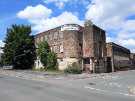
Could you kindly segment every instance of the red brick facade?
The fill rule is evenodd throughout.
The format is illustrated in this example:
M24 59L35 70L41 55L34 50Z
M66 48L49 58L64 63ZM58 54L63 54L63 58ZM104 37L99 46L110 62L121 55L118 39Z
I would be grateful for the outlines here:
M105 72L104 59L104 58L106 55L106 42L105 31L93 24L88 22L86 22L84 27L81 26L76 24L68 24L52 29L42 33L37 34L35 37L35 44L39 43L44 40L46 40L49 44L51 48L51 50L57 53L58 61L59 65L59 69L62 70L66 68L67 68L68 65L74 62L79 62L84 70L88 69L89 72L89 70L95 72L96 68L98 69L98 72ZM86 59L86 63L85 61ZM88 61L90 62L87 62Z

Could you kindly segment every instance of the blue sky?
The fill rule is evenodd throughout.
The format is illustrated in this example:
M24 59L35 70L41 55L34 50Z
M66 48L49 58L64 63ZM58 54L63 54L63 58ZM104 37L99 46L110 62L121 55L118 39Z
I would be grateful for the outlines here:
M25 19L21 19L17 17L17 13L22 10L26 8L28 6L33 6L33 7L38 5L40 4L44 5L44 6L49 8L53 10L53 12L51 16L57 16L61 14L62 12L66 10L66 11L75 12L73 13L77 12L81 14L76 15L79 16L80 19L84 19L84 14L85 14L84 12L86 11L85 7L83 7L80 9L79 9L81 5L82 4L71 4L73 5L71 9L71 5L68 5L68 4L62 9L58 9L58 7L53 3L48 4L44 3L44 0L18 0L20 1L15 0L11 0L5 1L7 0L1 0L0 3L0 13L1 11L0 20L1 18L0 23L0 32L1 38L0 36L1 41L5 36L6 30L6 28L11 26L13 24L32 24L30 23Z
M95 24L106 30L107 39L107 43L108 42L112 41L131 49L132 52L135 52L135 1L133 0L82 0L7 0L0 0L0 13L1 11L0 18L0 40L4 40L6 34L6 30L8 26L9 27L13 24L28 24L32 26L32 28L33 34L53 28L58 26L62 24L71 23L76 23L82 25L86 19L90 19Z

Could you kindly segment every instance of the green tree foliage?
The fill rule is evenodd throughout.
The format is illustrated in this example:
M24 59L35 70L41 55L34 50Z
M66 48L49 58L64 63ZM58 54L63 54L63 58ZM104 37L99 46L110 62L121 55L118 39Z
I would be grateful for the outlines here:
M2 58L4 65L13 65L15 69L27 69L32 68L33 64L34 66L34 61L36 56L35 52L34 37L35 36L30 35L31 33L31 28L30 26L20 25L12 25L12 27L7 29L7 34L5 40L5 44L3 58Z
M45 67L47 67L47 56L50 51L50 48L47 42L45 41L38 44L38 46L37 53L39 57L41 62L44 66Z
M47 68L51 70L55 70L53 69L57 70L57 57L55 53L53 52L49 52L47 56Z
M38 57L39 57L41 62L45 68L53 70L56 70L57 68L57 57L55 53L53 52L51 52L49 45L47 42L48 41L44 41L40 43L39 42L37 51Z

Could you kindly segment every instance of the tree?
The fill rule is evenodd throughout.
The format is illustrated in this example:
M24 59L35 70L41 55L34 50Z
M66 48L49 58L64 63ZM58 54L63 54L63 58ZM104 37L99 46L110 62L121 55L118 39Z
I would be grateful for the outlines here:
M31 28L30 26L20 25L12 25L12 27L7 29L7 34L5 40L5 44L3 57L2 59L4 64L7 65L13 65L15 69L27 69L32 68L33 64L34 66L34 61L36 56L35 52L34 37L35 36L30 35L31 33Z
M38 46L37 53L40 59L40 60L44 67L47 67L47 56L50 51L50 48L48 43L46 42L48 41L44 41L38 44Z
M57 57L55 53L53 52L49 52L47 56L47 68L51 70L57 70Z
M48 41L44 41L40 43L39 42L37 51L38 57L39 57L41 62L45 68L53 70L55 69L56 71L57 67L57 57L55 53L53 52L51 52L49 45L47 42Z

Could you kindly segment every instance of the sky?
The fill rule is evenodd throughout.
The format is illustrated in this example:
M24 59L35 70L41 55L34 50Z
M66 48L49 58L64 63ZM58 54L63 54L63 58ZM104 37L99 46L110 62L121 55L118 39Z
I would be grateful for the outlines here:
M87 20L91 20L92 22L100 27L106 31L106 33L107 39L106 37L107 42L114 42L125 47L130 49L132 51L130 52L135 52L135 0L0 0L0 44L2 47L3 43L2 41L5 39L6 33L6 29L11 27L12 24L22 24L31 25L32 29L32 34L36 34L39 32L45 31L49 29L51 29L64 24L70 23L74 23L79 24L83 26L84 22Z

